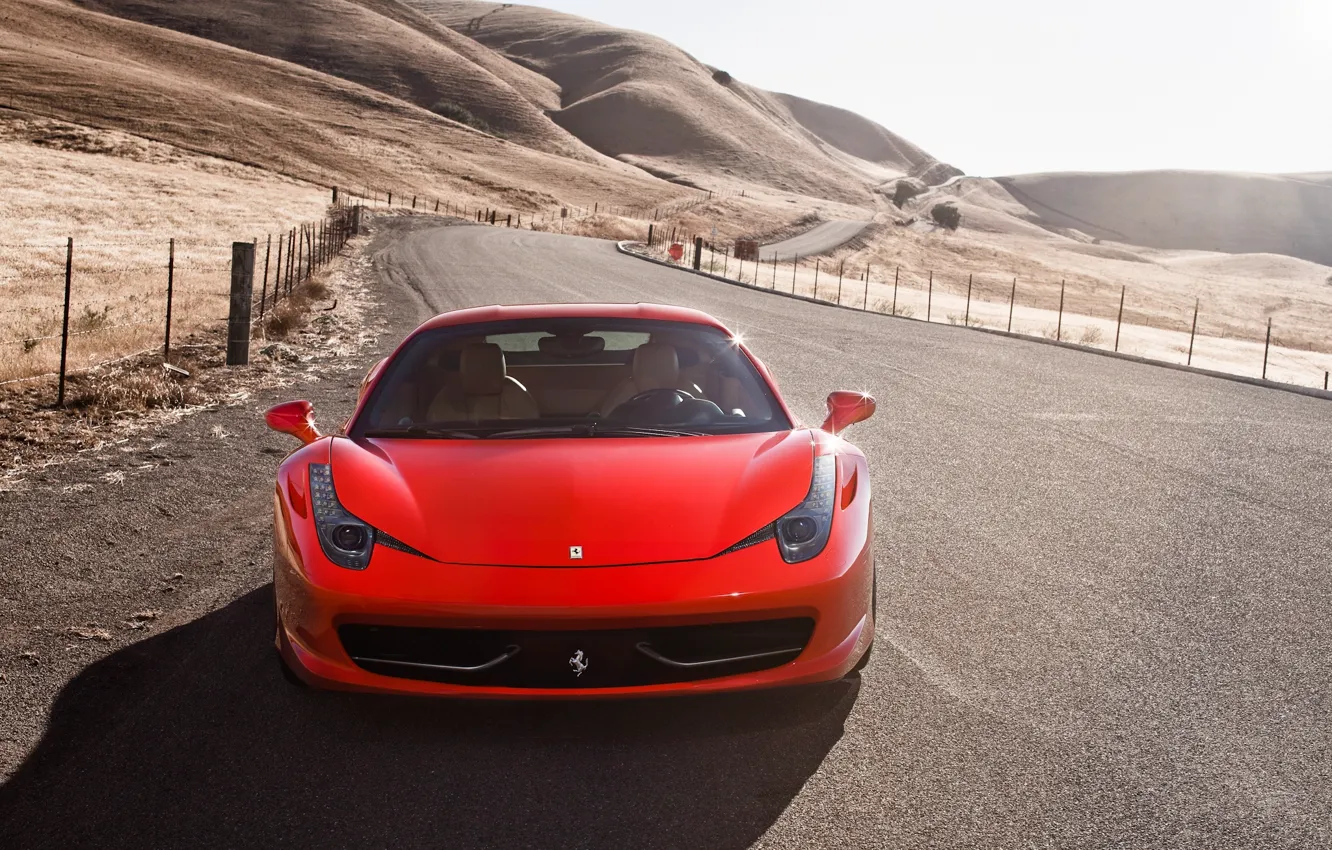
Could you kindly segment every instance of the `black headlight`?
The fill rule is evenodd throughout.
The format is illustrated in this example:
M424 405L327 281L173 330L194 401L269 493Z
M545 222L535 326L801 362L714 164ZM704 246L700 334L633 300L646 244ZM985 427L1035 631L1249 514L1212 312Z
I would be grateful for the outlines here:
M789 563L798 563L811 559L823 551L829 539L835 499L836 479L836 456L820 456L815 458L810 490L801 504L778 520L775 525L779 548L784 560Z
M323 554L333 563L348 569L363 570L368 567L375 542L376 529L347 512L338 499L333 484L330 464L311 464L309 468L311 502L317 534Z

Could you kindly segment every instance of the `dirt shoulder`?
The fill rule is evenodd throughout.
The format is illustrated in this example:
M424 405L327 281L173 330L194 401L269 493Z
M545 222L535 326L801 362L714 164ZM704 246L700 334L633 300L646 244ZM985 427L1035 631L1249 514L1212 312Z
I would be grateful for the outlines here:
M261 412L277 402L302 396L314 402L317 418L328 427L348 415L365 370L426 316L419 300L380 274L379 255L405 233L448 223L439 218L379 217L371 221L368 240L329 287L339 306L316 316L305 342L292 347L300 359L277 369L238 375L233 392L223 403L170 416L23 476L22 486L0 495L0 719L0 780L11 776L43 733L52 704L62 688L89 665L147 637L194 620L269 582L271 577L271 486L275 466L295 445L291 438L266 431ZM357 310L365 314L356 321L340 322L336 316ZM111 729L116 718L99 718Z

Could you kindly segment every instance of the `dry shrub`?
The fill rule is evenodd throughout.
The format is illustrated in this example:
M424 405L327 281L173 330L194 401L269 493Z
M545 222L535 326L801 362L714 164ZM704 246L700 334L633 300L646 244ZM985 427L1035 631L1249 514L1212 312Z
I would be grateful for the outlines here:
M179 408L201 403L201 398L191 378L169 374L158 364L114 369L81 377L73 381L71 407L79 409L92 421L107 420L117 413L129 411L142 412L151 410Z
M1100 344L1103 340L1103 333L1101 328L1096 326L1090 326L1082 329L1079 339L1079 344L1090 346Z
M319 275L310 279L302 284L267 314L254 337L271 340L279 340L287 338L295 331L305 326L316 302L324 300L331 294L323 275Z

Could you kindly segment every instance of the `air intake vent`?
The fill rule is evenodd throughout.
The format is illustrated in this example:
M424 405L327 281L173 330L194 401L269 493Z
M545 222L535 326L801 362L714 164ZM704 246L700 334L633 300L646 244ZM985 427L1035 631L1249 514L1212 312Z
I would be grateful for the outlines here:
M775 524L770 524L755 532L723 551L720 555L728 554L757 545L775 538Z
M436 560L393 537L381 531L376 531L375 538L375 542L388 548L402 552L431 560Z

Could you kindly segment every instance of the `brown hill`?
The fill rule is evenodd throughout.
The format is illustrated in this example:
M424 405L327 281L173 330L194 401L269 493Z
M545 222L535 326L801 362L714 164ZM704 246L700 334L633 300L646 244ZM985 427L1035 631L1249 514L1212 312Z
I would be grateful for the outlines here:
M289 0L280 4L259 0L95 0L75 0L84 7L215 41L265 56L281 59L360 84L426 109L437 108L450 117L470 112L477 125L535 149L592 161L600 157L548 119L541 110L559 108L559 95L555 85L540 75L516 65L480 45L391 0Z
M871 203L870 187L890 175L924 171L936 162L921 150L883 128L848 112L747 86L718 72L661 38L535 7L455 0L401 0L405 4L495 50L512 61L541 73L560 87L561 108L550 113L553 120L598 151L657 173L688 175L697 181L731 178L799 193L859 203Z
M1332 187L1317 175L1293 176L1181 171L1152 171L1120 173L1055 173L996 178L1016 198L1052 226L1073 228L1099 238L1163 249L1189 249L1235 253L1284 254L1324 265L1332 265Z
M657 201L681 191L624 165L590 153L582 160L540 152L470 129L408 102L340 78L203 39L95 12L60 0L16 0L6 5L4 29L0 29L0 83L10 110L58 118L93 127L120 130L185 149L213 154L324 184L360 185L368 183L422 193L463 195L517 209L548 207L562 200L578 203L607 199Z

